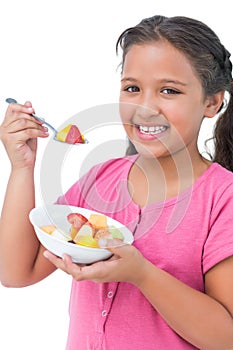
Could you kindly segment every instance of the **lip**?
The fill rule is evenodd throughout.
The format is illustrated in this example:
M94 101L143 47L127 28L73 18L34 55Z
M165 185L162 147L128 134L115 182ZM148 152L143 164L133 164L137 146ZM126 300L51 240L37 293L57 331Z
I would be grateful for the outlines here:
M159 139L163 137L169 128L167 125L163 124L148 124L142 123L144 124L133 124L134 131L137 137L142 140L145 141L150 141Z

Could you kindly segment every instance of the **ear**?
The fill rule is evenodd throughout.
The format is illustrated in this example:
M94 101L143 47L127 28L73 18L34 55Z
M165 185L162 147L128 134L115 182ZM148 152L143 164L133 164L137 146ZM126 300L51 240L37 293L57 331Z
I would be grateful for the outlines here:
M218 113L222 106L224 99L225 92L223 91L220 92L215 94L211 96L208 96L206 100L206 106L204 116L208 118L212 118Z

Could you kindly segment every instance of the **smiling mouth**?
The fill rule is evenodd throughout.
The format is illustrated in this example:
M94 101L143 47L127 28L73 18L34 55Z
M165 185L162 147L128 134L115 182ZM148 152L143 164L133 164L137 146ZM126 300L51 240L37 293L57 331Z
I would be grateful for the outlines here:
M153 126L137 125L138 124L134 125L139 129L140 133L147 135L156 135L161 133L167 130L168 128L167 126L161 125Z

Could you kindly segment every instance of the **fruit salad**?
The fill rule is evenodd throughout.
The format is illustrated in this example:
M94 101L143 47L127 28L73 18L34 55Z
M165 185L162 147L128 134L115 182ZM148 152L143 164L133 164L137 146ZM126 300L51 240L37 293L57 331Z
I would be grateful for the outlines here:
M119 243L123 241L124 237L120 230L114 226L107 226L107 216L100 214L91 214L89 219L79 213L70 213L67 217L68 222L71 224L70 228L69 233L62 233L57 227L53 225L49 225L41 226L41 229L45 232L53 236L67 241L71 243L94 248L98 248L103 246L103 241L106 247L106 240L119 240Z
M76 125L70 124L68 125L56 134L56 139L62 142L68 143L70 144L85 143L85 141L84 137L80 132L79 128Z

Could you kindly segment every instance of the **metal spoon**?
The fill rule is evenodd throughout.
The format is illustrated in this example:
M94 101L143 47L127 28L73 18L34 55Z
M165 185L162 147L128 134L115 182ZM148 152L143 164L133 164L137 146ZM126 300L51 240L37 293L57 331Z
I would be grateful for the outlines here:
M58 132L52 125L47 122L42 118L37 116L38 115L32 114L31 114L35 119L41 122L53 131L54 135L54 140L59 141L57 142L61 142L63 141L58 140L56 136ZM10 104L11 103L16 103L16 104L18 103L15 99L11 98L7 98L6 101L6 102ZM84 142L84 144L89 142L85 139ZM82 143L78 143L75 145L79 145ZM62 142L64 143L66 143L66 142Z

